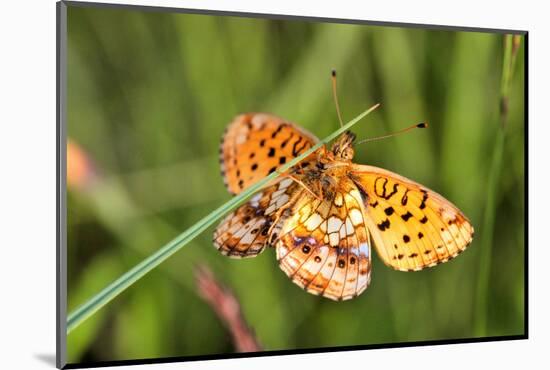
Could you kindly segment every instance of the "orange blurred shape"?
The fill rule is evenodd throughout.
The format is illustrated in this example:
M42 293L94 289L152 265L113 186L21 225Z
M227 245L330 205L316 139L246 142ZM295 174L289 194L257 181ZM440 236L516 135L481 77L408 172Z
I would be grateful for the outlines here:
M94 177L95 171L92 162L89 157L89 156L79 144L68 137L67 144L67 185L69 188L82 189L89 185Z

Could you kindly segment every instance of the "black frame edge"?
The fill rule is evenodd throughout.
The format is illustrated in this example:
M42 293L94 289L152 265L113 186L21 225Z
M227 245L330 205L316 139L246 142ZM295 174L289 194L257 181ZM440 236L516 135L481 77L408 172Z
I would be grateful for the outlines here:
M529 168L529 84L529 32L526 32L523 38L524 45L524 49L523 53L525 74L524 79L524 93L523 97L524 101L523 111L524 119L523 125L524 135L524 146L523 167L525 172L524 177L525 185L524 183L525 198L524 202L525 206L524 244L524 265L523 271L524 277L523 281L524 287L523 297L524 313L523 311L524 319L523 328L526 338L529 338L529 252Z

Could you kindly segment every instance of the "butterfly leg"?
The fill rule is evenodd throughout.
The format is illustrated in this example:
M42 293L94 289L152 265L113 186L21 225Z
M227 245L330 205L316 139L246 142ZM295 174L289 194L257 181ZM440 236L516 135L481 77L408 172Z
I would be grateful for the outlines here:
M281 175L285 177L287 177L291 179L297 183L302 187L315 198L322 201L323 200L323 196L316 193L311 189L301 180L292 174L288 173L282 173Z

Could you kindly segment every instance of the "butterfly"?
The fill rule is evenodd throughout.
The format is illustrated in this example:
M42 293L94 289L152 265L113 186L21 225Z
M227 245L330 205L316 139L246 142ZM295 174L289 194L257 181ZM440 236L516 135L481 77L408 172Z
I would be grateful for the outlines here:
M371 248L373 244L383 262L390 267L402 271L417 271L449 261L464 251L472 241L474 230L470 222L458 208L439 194L409 179L384 169L353 163L355 135L347 130L336 140L330 149L323 146L254 195L246 203L224 218L214 232L213 243L222 254L237 258L254 257L270 246L275 248L279 266L293 282L308 292L334 300L346 300L356 297L364 291L370 283L372 267ZM315 145L319 141L314 135L287 120L266 113L248 113L237 116L227 128L222 138L220 149L221 173L229 193L236 194Z

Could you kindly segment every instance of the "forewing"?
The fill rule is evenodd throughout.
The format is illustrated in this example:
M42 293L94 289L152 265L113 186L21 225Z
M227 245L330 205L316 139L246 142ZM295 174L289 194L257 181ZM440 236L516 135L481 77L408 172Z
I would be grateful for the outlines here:
M360 194L352 182L343 180L339 189L331 199L320 200L305 192L292 208L290 217L284 220L280 236L276 244L277 257L281 269L298 285L310 293L323 296L335 300L343 300L355 297L366 289L370 280L371 265L369 235L363 215L364 208Z
M474 230L466 216L453 204L437 193L417 183L389 171L370 166L354 165L350 175L362 193L367 214L366 220L377 250L380 256L387 265L402 271L414 271L446 262L464 251L472 241Z
M228 127L222 138L220 149L220 162L222 175L227 189L233 194L237 194L245 188L261 179L311 147L318 141L316 137L294 124L275 116L263 113L247 113L236 117Z
M288 206L293 194L297 189L297 185L290 179L283 179L277 183L266 188L256 194L246 203L230 214L219 224L214 233L213 240L215 246L222 254L237 258L253 257L262 252L268 242L269 235L273 225L278 219L278 211L283 207Z

